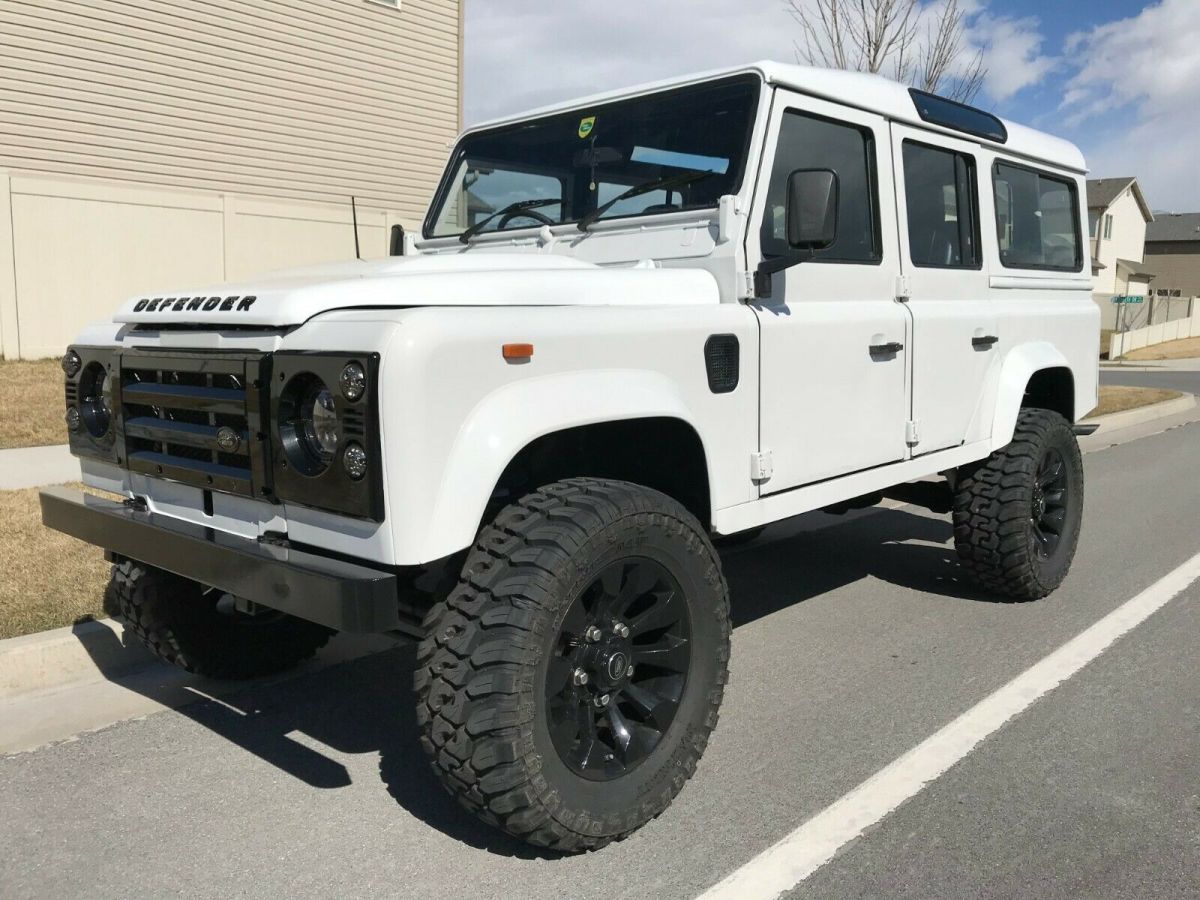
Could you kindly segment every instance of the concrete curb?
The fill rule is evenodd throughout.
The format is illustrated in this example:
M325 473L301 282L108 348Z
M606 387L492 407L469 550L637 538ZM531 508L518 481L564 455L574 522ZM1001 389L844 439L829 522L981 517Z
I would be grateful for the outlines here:
M0 490L16 490L80 480L80 461L70 454L69 444L0 450Z
M28 692L44 690L83 680L120 677L153 662L154 658L141 643L127 634L120 623L110 618L0 641L0 700Z
M1183 394L1183 396L1158 403L1084 420L1088 424L1100 424L1100 432L1108 433L1120 429L1135 426L1188 411L1196 407L1198 398L1192 394Z

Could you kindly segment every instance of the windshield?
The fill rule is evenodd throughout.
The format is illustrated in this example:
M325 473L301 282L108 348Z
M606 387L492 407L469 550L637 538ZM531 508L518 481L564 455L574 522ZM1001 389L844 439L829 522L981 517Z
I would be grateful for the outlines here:
M458 147L425 228L425 237L446 237L573 222L635 216L716 206L720 196L737 192L741 186L751 129L762 82L755 76L739 77L580 109L467 136ZM637 192L630 189L663 181L663 187Z

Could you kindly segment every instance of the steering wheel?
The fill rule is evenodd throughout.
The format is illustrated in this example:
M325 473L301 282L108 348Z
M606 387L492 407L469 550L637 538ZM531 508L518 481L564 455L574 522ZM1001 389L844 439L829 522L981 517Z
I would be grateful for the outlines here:
M536 209L526 209L511 212L501 217L496 227L497 231L504 230L510 221L514 219L526 218L530 218L546 225L552 225L557 224L554 220L542 213Z

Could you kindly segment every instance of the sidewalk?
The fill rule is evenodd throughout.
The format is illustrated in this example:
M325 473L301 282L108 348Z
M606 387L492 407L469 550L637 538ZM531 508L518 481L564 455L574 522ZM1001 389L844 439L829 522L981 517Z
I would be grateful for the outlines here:
M15 490L80 480L80 461L70 455L68 444L49 446L0 450L0 490Z
M1101 369L1132 371L1183 371L1187 372L1200 371L1200 356L1199 357L1185 358L1161 360L1103 361L1100 364Z

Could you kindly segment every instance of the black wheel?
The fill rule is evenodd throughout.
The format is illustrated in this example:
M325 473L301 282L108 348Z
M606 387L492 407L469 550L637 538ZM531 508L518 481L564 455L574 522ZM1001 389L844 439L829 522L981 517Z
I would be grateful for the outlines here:
M194 673L221 679L241 679L282 672L311 657L334 633L329 629L276 611L250 615L235 610L232 597L175 575L128 560L113 566L107 600L114 602L127 625L158 658Z
M422 742L441 781L458 801L485 821L533 844L568 852L591 850L624 837L663 811L692 774L716 722L727 674L730 635L727 588L711 543L693 516L664 494L628 483L574 478L542 488L503 510L481 534L466 561L458 586L427 615L415 679Z
M1060 414L1040 409L1024 409L1020 413L1012 442L980 463L959 470L953 509L955 542L960 561L985 588L1015 599L1028 600L1044 597L1058 587L1067 575L1077 547L1084 501L1084 481L1081 455L1071 426Z

